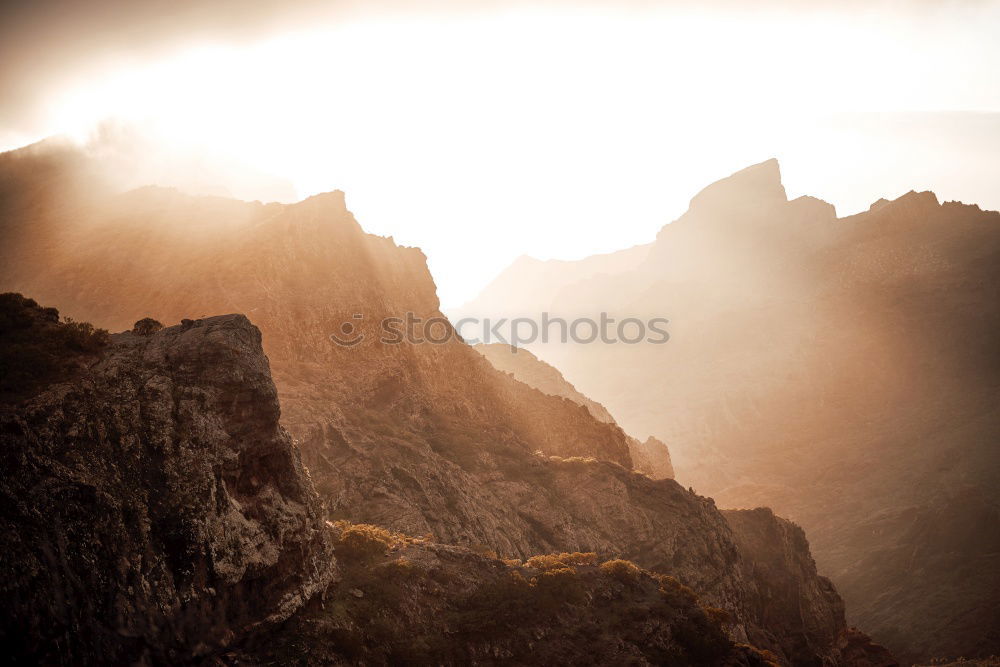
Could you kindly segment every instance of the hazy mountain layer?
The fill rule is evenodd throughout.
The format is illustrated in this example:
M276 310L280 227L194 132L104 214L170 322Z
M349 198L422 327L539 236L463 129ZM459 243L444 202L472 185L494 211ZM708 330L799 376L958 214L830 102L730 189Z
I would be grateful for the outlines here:
M1000 652L1000 596L995 563L1000 542L1000 456L996 448L1000 419L1000 214L953 202L939 203L932 193L909 193L892 202L881 200L865 213L837 220L832 206L809 197L787 200L776 161L768 161L713 184L693 199L688 213L662 229L645 258L612 275L580 270L548 272L523 299L493 287L455 316L536 316L540 308L557 317L669 317L670 341L661 345L537 345L531 349L560 369L579 390L608 408L630 434L656 434L669 444L678 478L732 508L766 505L804 525L820 564L845 594L850 618L910 659ZM495 285L518 285L521 262L509 269ZM541 305L533 294L556 295Z

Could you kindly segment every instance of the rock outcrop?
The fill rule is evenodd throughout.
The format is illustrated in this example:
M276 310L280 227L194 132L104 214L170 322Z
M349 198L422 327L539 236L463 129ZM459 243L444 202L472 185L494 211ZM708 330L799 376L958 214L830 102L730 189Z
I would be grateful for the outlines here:
M751 636L751 641L759 645L780 646L779 654L800 656L798 664L876 665L880 667L899 667L899 663L887 649L872 642L868 636L855 628L846 626L843 602L829 579L818 575L804 531L798 525L776 516L768 507L750 510L726 510L722 512L733 531L734 537L758 587L759 594L753 598L755 616L763 620L760 627L765 629L766 636ZM823 616L802 617L795 609L804 602L808 609L823 611Z
M595 554L567 553L538 556L524 562L475 553L462 548L393 535L369 526L346 526L334 530L351 538L339 540L338 555L344 575L326 594L283 625L220 656L225 664L594 664L773 665L773 656L729 640L724 630L730 619L720 610L700 605L692 591L673 578L641 570L625 560L601 561Z
M48 664L177 663L217 650L251 630L284 620L335 579L337 571L329 538L322 528L319 504L290 437L278 424L279 406L258 330L239 314L212 318L143 335L117 334L101 350L65 352L74 359L72 372L0 407L0 549L3 553L3 608L0 612L0 635L8 659ZM40 341L61 336L62 327L33 302L4 296L4 328L16 319Z
M675 475L667 445L657 438L650 436L644 441L640 441L636 438L630 438L629 445L634 467L654 479L673 479Z

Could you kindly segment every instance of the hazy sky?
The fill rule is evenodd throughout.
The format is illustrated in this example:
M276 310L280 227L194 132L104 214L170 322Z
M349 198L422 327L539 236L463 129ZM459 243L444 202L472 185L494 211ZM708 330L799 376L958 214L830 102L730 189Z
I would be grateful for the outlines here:
M814 3L795 1L757 4L665 2L437 3L338 3L220 2L7 2L0 23L0 148L12 148L59 131L84 139L96 124L111 117L137 126L175 150L190 150L292 181L299 196L342 188L364 228L425 249L446 306L467 299L520 254L568 259L649 241L661 225L680 214L698 188L748 164L778 156L790 195L814 194L834 203L842 214L863 210L879 196L897 196L910 188L935 190L939 195L1000 209L1000 2Z

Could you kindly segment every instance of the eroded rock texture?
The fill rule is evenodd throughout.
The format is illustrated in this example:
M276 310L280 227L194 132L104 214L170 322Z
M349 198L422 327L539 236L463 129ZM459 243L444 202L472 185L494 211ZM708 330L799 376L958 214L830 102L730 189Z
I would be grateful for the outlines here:
M724 632L729 620L720 610L700 605L693 592L675 579L642 570L624 561L601 562L594 554L576 553L539 556L525 562L499 559L457 547L392 536L388 545L375 542L379 531L369 530L368 543L377 549L342 549L343 578L328 590L325 601L318 599L281 626L220 656L227 664L418 664L451 665L487 664L710 665L773 665L766 653L731 641ZM346 529L356 537L364 534L356 526Z
M76 367L66 377L0 408L0 550L2 558L0 630L7 657L26 662L82 664L183 661L221 647L253 628L285 619L334 578L336 570L328 537L322 531L317 499L289 436L278 424L279 406L258 330L240 314L210 318L144 335L118 334L100 351L74 354ZM40 338L63 326L48 321L37 329Z

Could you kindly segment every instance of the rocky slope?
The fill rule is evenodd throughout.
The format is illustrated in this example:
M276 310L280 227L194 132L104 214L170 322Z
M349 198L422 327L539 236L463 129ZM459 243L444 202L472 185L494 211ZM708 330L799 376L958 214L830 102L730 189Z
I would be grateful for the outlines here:
M343 578L312 604L280 627L220 656L225 664L595 664L772 665L773 656L727 639L724 628L729 619L719 609L701 607L693 593L673 578L644 571L623 560L600 562L593 554L567 553L533 557L525 562L475 554L465 549L394 535L371 526L338 526L338 557L343 565Z
M258 330L241 315L210 318L144 335L121 333L89 350L66 344L61 354L67 362L61 377L0 406L0 551L4 552L0 636L8 660L49 664L159 663L185 661L218 649L253 628L285 620L337 575L330 541L323 529L317 499L288 434L278 425L279 407ZM9 333L30 334L37 344L63 339L66 326L32 301L3 294L3 355L17 354L8 344Z
M32 292L59 305L69 315L117 329L147 315L168 323L218 312L244 312L260 327L282 406L282 421L296 439L326 509L333 517L377 524L413 535L431 534L440 542L491 550L511 558L556 551L596 552L603 558L622 556L677 578L701 593L704 603L730 610L734 637L768 636L756 617L752 598L761 594L725 520L712 503L668 480L655 481L633 472L627 437L617 426L599 421L575 402L540 392L498 371L456 336L439 343L452 330L441 314L422 252L365 234L345 207L342 193L324 194L294 205L251 204L150 188L92 201L67 218L50 217L52 234L40 240L27 231L0 249L0 284ZM810 646L806 655L782 654L781 659L805 665L829 654L830 646ZM798 611L803 624L831 616L804 599ZM401 338L385 326L416 317L423 321ZM40 259L47 270L40 273L26 258Z
M607 423L616 423L611 414L600 404L586 397L567 381L557 369L539 359L529 351L500 343L473 345L474 349L485 357L496 369L510 374L516 379L546 394L564 397L586 408L595 419ZM655 479L674 478L674 473L667 444L651 436L644 441L628 436L628 447L633 468Z
M531 349L561 370L581 392L607 406L629 433L656 434L669 442L678 478L727 507L769 506L805 527L820 565L846 597L849 617L908 660L983 655L1000 651L1000 591L996 579L1000 460L995 444L1000 428L1000 231L1000 214L913 191L893 201L880 200L867 212L838 220L831 205L810 197L788 200L774 160L748 168L703 190L683 217L665 226L643 260L605 275L575 269L536 276L532 294L523 297L495 288L454 316L515 317L547 312L566 319L605 311L616 317L668 317L671 340L663 345L538 346ZM496 284L519 285L514 266ZM542 304L534 294L553 295Z

